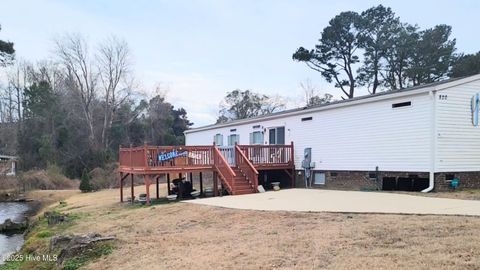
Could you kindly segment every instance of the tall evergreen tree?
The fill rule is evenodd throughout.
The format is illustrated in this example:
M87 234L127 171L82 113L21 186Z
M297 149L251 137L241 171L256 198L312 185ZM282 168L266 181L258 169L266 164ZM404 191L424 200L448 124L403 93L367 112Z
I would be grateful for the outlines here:
M405 72L414 85L417 85L434 82L446 78L454 55L456 40L454 39L449 39L452 31L451 26L445 25L438 25L433 28L427 29L420 32L419 38L412 50L413 54L411 60L410 68Z
M361 13L359 21L358 19L356 25L359 31L358 37L360 46L364 51L364 56L361 68L358 70L359 76L358 81L359 85L368 87L371 94L375 94L378 88L382 85L384 76L383 71L385 67L382 60L385 56L387 48L387 42L393 38L394 33L392 30L400 24L399 20L390 8L379 5L380 6L373 7Z
M452 63L452 67L449 73L449 76L454 78L468 76L478 74L480 73L480 51L475 54L460 54L454 58Z
M5 66L12 63L14 56L15 51L14 48L14 44L11 42L0 40L0 66ZM0 32L1 30L1 24L0 26Z
M292 55L293 60L306 63L308 67L319 72L325 78L327 82L334 82L336 87L340 89L347 99L353 98L355 89L357 85L357 75L355 69L355 64L359 63L359 58L357 54L357 50L359 46L358 32L355 26L360 19L359 13L351 12L342 12L331 20L326 28L323 29L321 36L317 45L315 45L315 49L308 50L303 47L298 48L296 52Z

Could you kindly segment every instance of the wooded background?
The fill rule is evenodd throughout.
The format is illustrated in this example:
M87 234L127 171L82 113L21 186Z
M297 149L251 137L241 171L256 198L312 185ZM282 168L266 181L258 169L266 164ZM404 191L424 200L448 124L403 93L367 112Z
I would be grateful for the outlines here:
M184 108L176 108L168 102L160 89L151 90L153 98L148 98L138 90L141 83L135 77L132 55L126 40L113 36L98 44L92 44L80 34L63 34L52 43L52 57L35 63L15 58L14 43L0 40L0 70L4 78L0 83L0 153L21 156L20 169L25 170L56 165L69 177L79 177L83 171L105 166L117 160L119 145L184 145L183 132L192 125ZM329 93L322 93L308 81L299 82L303 92L305 106L312 106L333 101L333 95L346 99L355 97L359 89L367 89L370 94L424 84L450 78L480 73L480 52L473 54L465 54L456 51L456 41L452 36L452 27L442 24L426 29L402 21L390 8L379 5L359 13L348 11L335 16L322 31L317 44L311 50L300 46L292 55L293 62L300 62L319 72L320 76L333 86ZM219 107L218 123L275 112L285 108L286 98L278 96L267 96L252 90L236 89L228 92Z

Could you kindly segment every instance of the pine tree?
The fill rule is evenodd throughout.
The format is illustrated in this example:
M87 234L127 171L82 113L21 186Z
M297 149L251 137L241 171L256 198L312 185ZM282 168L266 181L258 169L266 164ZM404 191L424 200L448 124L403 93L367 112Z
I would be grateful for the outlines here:
M81 177L81 180L79 188L82 192L87 193L85 192L90 192L92 191L92 187L90 184L90 177L86 169L85 168Z

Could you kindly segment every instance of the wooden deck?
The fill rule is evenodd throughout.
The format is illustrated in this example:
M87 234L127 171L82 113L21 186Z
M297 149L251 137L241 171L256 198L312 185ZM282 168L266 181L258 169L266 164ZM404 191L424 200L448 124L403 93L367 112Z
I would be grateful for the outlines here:
M291 179L293 187L294 155L293 143L289 145L237 145L229 147L219 147L214 145L204 146L152 146L130 147L126 148L120 147L119 151L121 198L123 202L123 182L130 175L133 184L133 175L143 175L146 187L147 201L150 202L149 189L152 179L156 177L158 191L158 177L165 174L169 177L173 173L189 173L209 171L213 172L214 180L214 194L218 194L215 183L218 178L229 193L233 195L257 192L259 170L285 170Z

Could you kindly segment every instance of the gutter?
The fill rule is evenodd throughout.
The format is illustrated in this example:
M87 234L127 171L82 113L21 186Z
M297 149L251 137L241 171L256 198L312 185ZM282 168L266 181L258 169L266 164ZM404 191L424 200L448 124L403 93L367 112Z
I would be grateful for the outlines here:
M434 189L435 164L436 152L437 139L436 122L436 88L435 90L429 91L429 95L432 100L431 111L430 116L431 132L432 132L430 140L430 163L429 182L429 186L425 189L420 192L427 193Z

